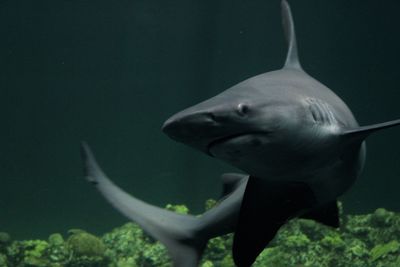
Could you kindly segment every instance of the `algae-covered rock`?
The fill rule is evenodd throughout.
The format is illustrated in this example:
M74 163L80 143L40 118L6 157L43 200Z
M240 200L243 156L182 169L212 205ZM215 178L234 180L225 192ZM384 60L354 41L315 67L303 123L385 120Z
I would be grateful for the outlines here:
M165 209L181 214L188 214L189 212L189 208L188 210L187 206L183 205L177 205L167 204L165 208Z
M7 259L7 256L3 254L0 254L0 267L6 267L8 266L7 261L8 263Z
M7 263L3 266L14 267L76 267L107 266L108 260L104 254L105 250L105 246L100 239L88 233L82 231L80 232L73 232L66 243L61 234L53 234L49 236L48 241L42 240L36 240L14 241L6 248L6 252L4 255L0 254L0 267L2 267L2 261Z
M14 266L48 266L50 261L47 254L47 250L49 246L47 242L42 240L28 240L24 241L14 241L11 245L7 247L7 256L9 265Z
M96 257L103 257L106 249L105 245L101 239L91 234L81 230L70 230L71 236L67 239L67 244L71 250L74 254L79 256Z
M102 239L107 248L106 253L107 257L113 260L110 267L119 267L146 266L151 267L149 266L171 267L172 265L170 259L164 246L147 235L143 231L139 226L133 223L128 223L115 229L109 233L105 234Z
M211 239L208 243L205 251L203 255L203 262L209 261L213 262L216 266L227 267L233 265L228 265L234 262L233 261L231 254L233 238L232 234L222 236Z
M104 266L108 263L108 259L105 254L106 250L106 246L101 239L89 233L82 230L75 230L69 230L70 236L66 242L68 249L72 252L72 256L70 262L69 260L68 266L79 266L95 267L100 266Z
M368 247L372 247L378 244L383 244L388 243L394 239L399 240L400 232L400 217L398 213L391 212L386 210L382 208L378 208L376 211L371 214L361 215L348 215L346 224L344 226L344 233L353 237L354 238L358 238L364 241Z
M208 260L204 262L199 266L202 267L213 267L217 265L214 265L214 263Z
M216 200L212 199L208 199L207 201L206 199L205 206L205 211L207 211L216 206L218 202Z
M371 261L376 261L377 259L387 257L389 254L400 255L400 244L398 241L394 240L390 242L385 244L379 244L372 248L370 252Z
M343 226L339 229L334 229L311 220L299 219L291 220L279 230L275 238L256 260L252 267L381 267L400 267L400 214L380 208L371 214L361 215L342 215ZM128 223L107 233L101 238L81 230L72 230L66 241L60 234L51 234L47 241L41 240L32 240L8 242L3 242L3 252L0 250L0 267L133 267L172 267L170 259L164 246L149 236L135 223ZM233 234L212 238L207 245L199 267L233 267L232 248ZM169 205L167 209L186 214L189 210L183 205ZM207 203L207 209L218 203L210 199Z
M375 211L371 216L371 224L379 227L390 226L395 223L396 223L396 218L397 220L395 213L393 212L388 211L382 208L379 208L375 210Z
M63 266L69 262L72 258L72 252L67 245L62 235L58 233L53 233L55 234L51 234L48 238L48 242L49 246L48 247L47 254L51 264L49 265L54 266Z
M53 246L62 246L64 243L64 239L62 235L58 233L53 233L55 234L51 234L48 239L48 243Z
M327 235L322 238L321 241L320 240L322 246L326 248L330 248L336 250L342 250L344 249L346 244L344 240L342 238L339 233L332 232L330 235Z

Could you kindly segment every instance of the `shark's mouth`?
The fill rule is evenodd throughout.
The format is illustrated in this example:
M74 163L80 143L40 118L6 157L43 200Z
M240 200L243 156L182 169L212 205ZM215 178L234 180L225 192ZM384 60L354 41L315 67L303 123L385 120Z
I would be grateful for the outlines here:
M254 146L259 145L260 145L259 139L257 137L262 136L260 135L264 136L268 133L264 132L249 132L245 133L241 133L229 135L212 140L207 146L207 154L213 157L214 157L214 155L211 150L215 147L223 144L237 139L238 140L242 139L242 143L248 143Z

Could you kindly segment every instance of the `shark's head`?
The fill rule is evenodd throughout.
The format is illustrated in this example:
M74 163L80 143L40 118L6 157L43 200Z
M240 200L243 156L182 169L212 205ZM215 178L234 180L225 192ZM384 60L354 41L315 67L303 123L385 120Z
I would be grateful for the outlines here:
M294 26L289 7L286 1L282 1L283 26L288 45L288 50L285 63L282 69L255 76L232 87L216 96L182 111L169 118L163 125L163 131L171 138L202 151L209 155L223 160L253 176L263 177L267 176L293 179L293 175L300 179L311 175L311 172L324 166L330 166L327 161L339 156L332 157L332 153L340 154L337 146L340 121L336 119L338 113L350 113L344 103L327 88L312 78L303 71L298 58ZM327 103L324 99L332 100Z
M221 159L242 170L252 175L267 175L279 173L282 178L282 172L286 174L288 169L298 170L298 166L303 164L302 159L306 160L308 155L298 155L299 151L309 153L300 147L314 138L312 134L306 134L302 132L314 128L307 125L313 121L312 114L305 103L306 96L300 91L293 88L308 87L299 76L307 76L302 69L297 56L297 49L293 23L289 7L286 1L282 1L283 23L285 35L288 42L288 50L286 59L283 69L266 73L253 77L238 84L212 98L184 110L174 115L164 123L163 130L169 137L206 153L211 156ZM305 136L309 140L302 140Z
M259 172L255 169L271 164L275 160L279 160L279 154L283 155L287 140L299 140L298 136L303 126L312 117L306 111L302 102L302 98L292 93L285 93L286 89L275 85L270 72L249 79L236 85L216 96L175 114L164 123L163 130L168 136L177 141L183 143L229 163L248 172ZM265 173L265 169L259 171Z

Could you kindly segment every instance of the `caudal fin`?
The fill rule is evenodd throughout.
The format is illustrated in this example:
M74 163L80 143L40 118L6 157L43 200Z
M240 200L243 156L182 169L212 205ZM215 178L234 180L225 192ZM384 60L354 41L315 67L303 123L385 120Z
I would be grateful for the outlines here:
M87 180L93 184L110 204L124 215L138 224L150 235L165 245L171 257L175 267L197 267L202 253L208 240L205 240L196 234L197 217L190 215L184 215L165 210L142 201L130 195L117 186L106 176L97 163L95 158L88 145L82 141L81 148L82 156L84 163L84 169Z

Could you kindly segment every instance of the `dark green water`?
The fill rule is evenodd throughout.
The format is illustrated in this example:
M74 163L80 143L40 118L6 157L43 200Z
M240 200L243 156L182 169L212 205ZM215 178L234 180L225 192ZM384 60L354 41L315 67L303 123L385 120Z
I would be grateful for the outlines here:
M82 177L79 149L79 140L87 140L94 150L100 163L112 179L129 192L149 202L162 206L168 203L187 203L194 212L200 212L205 199L219 196L219 174L233 169L228 166L171 140L161 133L160 128L164 120L177 111L210 97L244 79L282 66L286 50L280 23L280 1L184 1L138 0L126 1L51 1L1 0L0 5L0 130L0 231L7 231L17 238L44 237L53 232L65 233L69 228L82 228L95 233L103 233L127 220L112 209ZM399 59L400 36L398 11L400 7L399 1L311 1L291 1L295 20L301 59L306 71L332 89L347 102L362 125L400 118ZM376 134L368 139L368 158L364 174L343 198L346 211L354 213L367 212L379 207L400 211L400 127Z

